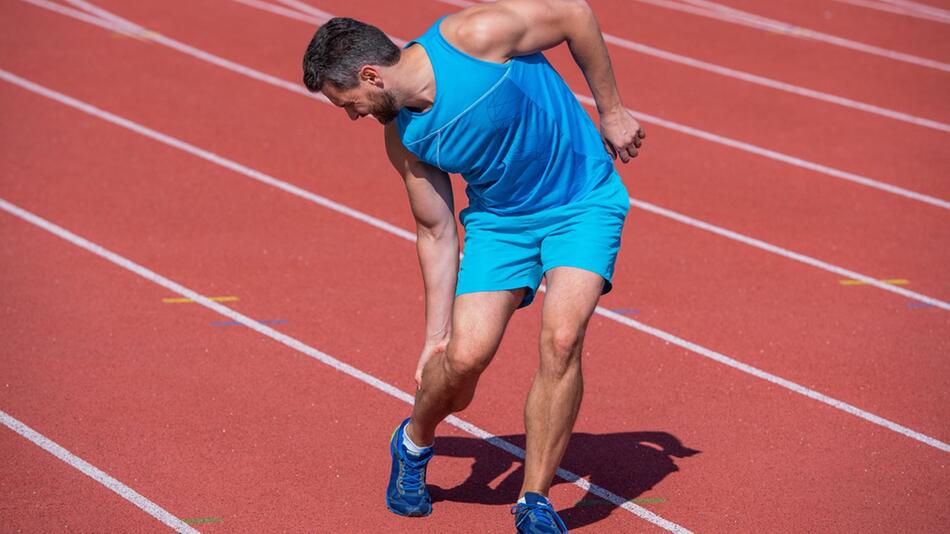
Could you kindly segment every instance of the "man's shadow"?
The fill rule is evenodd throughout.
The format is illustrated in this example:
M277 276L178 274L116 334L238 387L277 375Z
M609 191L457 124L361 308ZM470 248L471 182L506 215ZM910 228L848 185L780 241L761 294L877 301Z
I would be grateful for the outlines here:
M581 433L573 433L561 465L565 469L629 501L648 491L669 474L679 470L672 458L685 458L701 452L683 446L676 437L664 432L626 432L600 435ZM445 489L430 484L430 491L433 501L447 501L502 505L512 505L517 498L523 479L523 461L482 439L457 437L438 437L437 456L473 458L472 472L468 479L456 487ZM605 518L618 506L589 492L570 508L557 511L570 529L592 524ZM526 437L522 434L498 437L523 449ZM568 483L555 476L554 485ZM510 470L510 473L500 481L496 480Z

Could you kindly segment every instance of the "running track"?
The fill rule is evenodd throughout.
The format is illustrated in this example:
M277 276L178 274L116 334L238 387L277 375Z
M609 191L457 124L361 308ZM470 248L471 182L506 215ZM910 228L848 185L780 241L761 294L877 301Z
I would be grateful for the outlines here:
M2 168L0 198L205 296L238 296L220 305L273 326L250 329L200 304L163 304L178 295L10 213L0 214L0 288L4 326L0 409L200 531L436 532L509 530L507 508L519 483L516 457L447 424L430 477L439 501L435 515L421 522L393 518L380 503L387 473L386 440L408 405L263 334L271 328L408 393L422 329L421 285L413 246L406 239L7 82L0 85ZM926 443L697 354L601 314L593 319L586 349L587 396L564 468L683 529L699 532L937 532L947 529L948 312L872 286L842 286L840 276L642 209L633 209L628 223L615 286L601 306L858 408L932 439ZM401 186L379 147L381 128L370 120L351 124L338 109L167 48L150 38L134 39L17 0L3 0L2 70L327 198L403 230L413 229ZM877 279L907 279L906 290L947 302L948 210L647 123L649 137L641 158L620 170L634 198ZM946 133L792 95L611 46L613 61L626 104L644 113L944 200L950 198ZM947 123L948 73L627 0L594 0L603 31L683 55ZM160 531L166 527L133 503L13 432L3 431L2 524L13 531ZM312 25L227 0L129 3L109 0L96 5L166 36L294 84ZM731 6L829 33L947 62L946 25L829 1L756 3L735 1ZM521 405L535 365L539 306L518 313L464 420L522 446ZM395 37L410 38L456 6L432 0L399 3L307 0L326 12L368 19ZM562 482L551 494L571 527L588 532L648 532L661 527ZM576 92L588 93L565 51L548 54Z

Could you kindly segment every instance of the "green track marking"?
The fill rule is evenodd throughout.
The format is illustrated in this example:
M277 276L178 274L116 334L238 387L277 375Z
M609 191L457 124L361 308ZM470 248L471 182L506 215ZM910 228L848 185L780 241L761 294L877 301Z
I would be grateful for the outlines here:
M580 507L597 506L616 506L607 500L599 499L583 499L574 506ZM656 504L665 502L665 500L661 498L656 498L642 497L640 498L635 498L627 501L636 504Z
M224 519L216 517L209 517L205 518L193 518L183 519L184 522L190 525L204 524L213 523L222 523Z

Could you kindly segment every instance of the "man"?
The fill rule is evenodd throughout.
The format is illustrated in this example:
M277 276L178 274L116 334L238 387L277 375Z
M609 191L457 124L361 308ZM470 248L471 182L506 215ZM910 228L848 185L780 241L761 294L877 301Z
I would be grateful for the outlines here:
M391 162L404 179L417 227L417 248L424 282L426 338L414 376L418 385L412 416L398 427L391 438L392 471L386 499L388 508L399 515L426 516L432 509L424 478L439 421L471 403L479 376L494 356L508 321L516 309L531 304L543 276L548 290L543 303L539 366L525 405L526 445L525 476L520 498L512 511L519 532L567 532L546 496L570 436L582 397L581 353L586 327L601 294L608 292L629 199L611 160L618 157L625 163L636 156L645 133L621 103L607 51L592 11L582 0L504 0L475 6L438 20L427 32L400 51L379 29L351 19L334 18L318 29L304 56L304 82L310 91L320 91L354 120L371 115L385 125L385 146ZM596 100L600 121L600 134L560 77L539 52L566 41ZM469 204L459 215L466 230L465 255L459 270L459 248L449 172L464 176Z

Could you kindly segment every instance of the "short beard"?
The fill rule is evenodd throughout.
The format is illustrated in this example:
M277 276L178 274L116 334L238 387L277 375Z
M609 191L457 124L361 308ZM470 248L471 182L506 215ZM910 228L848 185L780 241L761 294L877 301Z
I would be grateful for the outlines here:
M378 96L372 96L370 113L382 124L386 124L395 119L399 111L394 96L388 91L383 90Z

